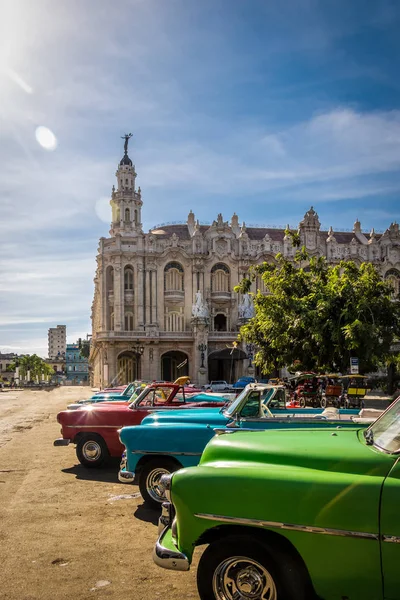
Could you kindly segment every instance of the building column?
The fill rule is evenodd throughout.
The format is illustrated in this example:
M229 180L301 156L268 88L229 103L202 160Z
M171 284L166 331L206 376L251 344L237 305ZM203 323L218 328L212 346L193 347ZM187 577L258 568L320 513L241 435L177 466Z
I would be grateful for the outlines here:
M158 323L157 312L157 306L158 302L157 301L158 299L157 270L155 269L150 272L151 274L151 322L153 326Z
M121 319L122 312L121 307L122 300L121 297L121 266L118 265L114 267L114 331L120 331L123 329Z
M194 350L193 354L194 358L194 365L189 369L193 374L193 380L197 382L197 384L201 386L208 383L208 328L206 320L197 318L199 319L194 319L192 323L194 335Z
M144 277L145 273L143 265L139 263L138 268L138 276L137 295L138 299L137 300L138 314L137 319L138 327L143 328L145 323L144 304L144 299L143 295L144 287Z

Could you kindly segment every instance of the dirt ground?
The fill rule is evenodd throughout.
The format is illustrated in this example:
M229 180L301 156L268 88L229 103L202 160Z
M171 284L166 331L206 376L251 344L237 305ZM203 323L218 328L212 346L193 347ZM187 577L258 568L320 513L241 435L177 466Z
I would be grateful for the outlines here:
M189 573L176 573L160 569L152 562L152 551L157 535L158 513L144 508L136 486L121 484L117 480L118 460L102 470L88 470L78 464L74 446L53 448L53 440L60 436L60 427L56 420L56 414L72 401L91 396L91 391L86 387L67 387L49 391L0 391L0 600L82 600L105 597L116 600L175 600L198 598L195 580L197 559Z

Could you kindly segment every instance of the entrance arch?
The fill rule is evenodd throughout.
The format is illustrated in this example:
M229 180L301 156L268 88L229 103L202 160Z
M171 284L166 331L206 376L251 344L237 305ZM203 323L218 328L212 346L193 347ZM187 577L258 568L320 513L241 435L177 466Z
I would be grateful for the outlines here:
M239 348L223 348L225 349L212 351L208 357L208 373L209 381L223 380L231 384L235 382L242 373L242 361L248 357L245 352Z
M175 381L179 377L183 376L188 375L189 371L189 366L188 357L186 353L179 351L168 351L162 355L161 360L161 379L167 381Z
M138 358L136 354L130 351L126 351L121 353L118 357L117 362L117 379L118 383L122 385L127 384L138 379Z

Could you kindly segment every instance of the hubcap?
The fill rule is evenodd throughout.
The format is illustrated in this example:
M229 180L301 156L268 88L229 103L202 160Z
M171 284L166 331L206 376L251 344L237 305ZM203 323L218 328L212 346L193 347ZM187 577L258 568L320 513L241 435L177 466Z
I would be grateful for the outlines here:
M266 568L256 561L246 557L232 557L220 563L214 572L213 581L213 592L217 600L277 600L277 593L275 583L271 575Z
M82 449L83 456L84 456L86 460L94 462L95 461L99 459L101 455L101 448L99 443L93 440L92 440L85 442Z
M170 471L164 468L160 467L151 471L148 475L146 481L146 488L147 492L151 498L157 502L161 503L166 500L164 487L161 484L161 477L166 474L170 474Z

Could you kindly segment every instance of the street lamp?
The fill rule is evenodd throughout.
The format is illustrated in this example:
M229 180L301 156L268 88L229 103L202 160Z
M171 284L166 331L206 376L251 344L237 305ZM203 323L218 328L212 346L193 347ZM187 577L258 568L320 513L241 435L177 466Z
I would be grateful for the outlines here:
M139 342L136 346L134 344L132 347L132 351L137 354L142 355L143 355L144 351L144 346L140 345L139 346Z
M248 367L252 367L252 362L254 354L255 346L254 344L250 343L251 344L246 344L246 350L248 355L249 363Z
M205 353L207 349L207 345L203 343L201 343L198 345L198 349L201 354L201 367L199 368L205 368L204 365Z

